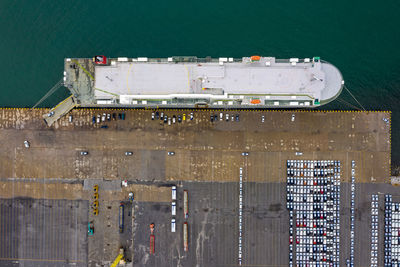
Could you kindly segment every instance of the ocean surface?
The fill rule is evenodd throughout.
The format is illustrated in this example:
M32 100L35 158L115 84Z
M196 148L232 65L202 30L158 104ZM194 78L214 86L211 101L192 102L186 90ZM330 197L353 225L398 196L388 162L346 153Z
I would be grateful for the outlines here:
M392 165L400 165L400 21L399 16L400 0L377 1L373 0L358 1L338 0L332 1L290 0L274 0L186 1L166 0L139 1L135 0L121 1L99 0L95 1L61 0L0 0L0 53L2 61L0 68L1 85L0 106L9 107L32 107L63 75L63 58L68 57L91 57L97 53L115 57L119 56L136 57L140 56L163 57L178 55L243 57L255 54L280 58L319 56L337 66L341 71L349 89L367 110L392 110ZM323 109L353 109L357 104L347 92L343 91L339 99L327 105ZM51 107L67 96L69 91L62 88L40 106Z

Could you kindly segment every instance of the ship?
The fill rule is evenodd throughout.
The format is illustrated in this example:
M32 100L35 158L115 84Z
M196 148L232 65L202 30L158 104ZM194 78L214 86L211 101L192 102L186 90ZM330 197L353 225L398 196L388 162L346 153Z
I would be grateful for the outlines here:
M154 58L141 57L135 58L119 57L115 59L101 55L91 58L64 58L64 75L63 80L64 86L70 90L77 106L86 107L99 107L196 108L204 107L213 108L315 108L326 104L338 97L342 90L344 83L341 72L332 64L322 60L318 57L299 59L300 58L278 59L273 57L253 56L238 58L227 57L213 58L182 57Z

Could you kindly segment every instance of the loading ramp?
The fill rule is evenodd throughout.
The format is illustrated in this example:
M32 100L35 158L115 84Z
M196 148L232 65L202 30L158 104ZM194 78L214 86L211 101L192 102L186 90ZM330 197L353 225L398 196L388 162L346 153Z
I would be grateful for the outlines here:
M78 105L76 101L72 95L71 95L49 111L50 112L43 115L44 120L48 127L49 126L50 126L56 121Z

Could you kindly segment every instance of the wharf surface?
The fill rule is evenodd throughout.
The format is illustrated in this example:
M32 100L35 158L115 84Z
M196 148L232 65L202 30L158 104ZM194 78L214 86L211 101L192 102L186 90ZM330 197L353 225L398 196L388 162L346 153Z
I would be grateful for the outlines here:
M169 117L185 114L186 121L169 125L160 120L151 120L152 110L128 109L75 109L48 128L42 120L48 109L0 109L0 197L4 207L12 200L26 199L42 205L26 206L26 210L45 205L44 213L53 214L52 207L39 201L47 200L76 202L76 222L69 227L87 228L88 221L94 221L96 235L78 239L63 238L60 242L72 248L67 254L52 254L50 247L48 254L33 259L30 266L28 255L35 255L34 251L23 252L31 247L16 243L18 254L1 254L0 261L12 267L12 261L24 260L29 267L42 260L44 267L51 260L62 266L68 266L69 261L91 266L111 261L117 256L119 247L123 244L128 259L133 260L134 266L232 266L237 265L238 219L238 195L239 167L244 168L244 201L243 264L251 266L288 266L288 212L286 208L286 159L319 160L340 160L342 164L341 177L345 192L351 177L351 161L355 159L357 188L366 193L356 201L356 251L370 251L370 245L362 241L362 232L370 227L364 218L370 218L370 209L366 208L369 193L397 191L390 183L390 112L344 112L232 110L158 110ZM184 253L182 243L182 190L190 191L189 240L189 251ZM88 207L92 201L92 190L83 186L89 180L95 180L100 188L100 213L95 217ZM173 184L178 186L177 233L170 233L171 208L170 188ZM126 205L126 228L123 234L118 234L118 208L121 201ZM149 255L149 226L152 221L156 224L156 254ZM345 225L349 220L349 196L343 192L341 208L341 219ZM345 265L350 232L342 228L341 239L344 251L341 255L341 265ZM107 191L105 182L128 180L128 187ZM117 120L93 123L92 117L115 112ZM52 236L45 236L43 228L33 230L38 240L50 240ZM135 200L132 205L126 201L129 191L135 192ZM25 216L16 217L18 227L25 227ZM366 252L357 265L366 265L370 256ZM10 235L0 234L0 242L14 240ZM78 242L83 253L73 250L72 242ZM210 122L211 114L219 116L218 121ZM125 113L125 120L118 119L118 113ZM24 140L30 141L30 148L24 148ZM53 222L50 226L56 229L62 227ZM133 156L125 156L125 151L133 151ZM89 151L87 156L80 155L80 151ZM174 156L167 156L168 151L176 152ZM249 157L241 156L244 151L249 152ZM72 124L68 120L68 115L73 115ZM27 232L18 232L21 239ZM193 121L188 118L192 111L194 116ZM239 122L231 119L238 114ZM229 114L229 121L225 121L225 114ZM3 226L1 233L8 233ZM224 120L219 120L222 111Z

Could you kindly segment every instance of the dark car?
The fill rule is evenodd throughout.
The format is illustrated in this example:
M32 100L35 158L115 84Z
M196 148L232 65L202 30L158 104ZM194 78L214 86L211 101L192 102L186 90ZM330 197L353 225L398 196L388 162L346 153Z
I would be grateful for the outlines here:
M210 121L213 122L214 120L214 116L212 114L210 117Z
M125 120L125 113L120 114L122 115L122 120Z
M106 129L108 128L108 125L102 125L101 128Z
M180 115L178 115L178 121L179 123L182 122L182 116Z
M122 114L120 113L119 112L118 117L121 121L122 117Z
M165 114L164 119L164 123L167 123L168 122L168 118Z
M239 114L237 114L236 117L236 121L239 122Z
M112 116L113 120L116 120L116 113L113 113Z
M97 123L96 122L96 116L93 116L92 121L93 124Z
M158 121L159 117L159 113L158 110L155 114L155 117Z

